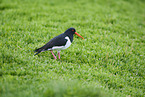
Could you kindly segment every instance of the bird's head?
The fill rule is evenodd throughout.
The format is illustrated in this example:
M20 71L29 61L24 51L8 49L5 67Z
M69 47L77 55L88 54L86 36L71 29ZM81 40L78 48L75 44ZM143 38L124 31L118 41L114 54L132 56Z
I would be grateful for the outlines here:
M70 28L66 30L65 33L70 34L75 34L82 38L83 40L84 38L76 32L75 28Z

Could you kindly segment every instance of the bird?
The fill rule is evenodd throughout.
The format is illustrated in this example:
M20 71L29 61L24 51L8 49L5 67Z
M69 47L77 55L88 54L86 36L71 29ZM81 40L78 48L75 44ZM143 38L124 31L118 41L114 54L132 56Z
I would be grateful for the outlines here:
M37 55L42 52L47 51L51 51L52 54L55 60L57 59L57 58L52 51L55 50L57 50L59 59L60 59L60 51L66 49L70 46L73 41L73 35L75 34L79 36L80 38L85 39L83 37L76 32L76 29L71 27L72 28L69 28L63 33L53 38L47 43L43 46L35 50L34 52L36 52L35 56L36 55Z

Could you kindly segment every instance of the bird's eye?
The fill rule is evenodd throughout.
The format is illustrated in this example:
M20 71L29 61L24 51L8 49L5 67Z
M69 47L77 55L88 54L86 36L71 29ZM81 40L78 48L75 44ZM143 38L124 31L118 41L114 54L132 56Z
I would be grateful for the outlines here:
M71 30L74 31L74 29Z

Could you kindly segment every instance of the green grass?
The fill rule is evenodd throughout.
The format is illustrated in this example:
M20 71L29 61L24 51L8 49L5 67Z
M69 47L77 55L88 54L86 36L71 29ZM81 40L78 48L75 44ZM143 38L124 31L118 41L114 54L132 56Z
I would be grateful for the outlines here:
M145 97L145 24L145 0L48 0L0 0L0 96L3 97L90 97L131 97ZM34 50L48 42L53 37L62 33L69 27L73 27L76 28L77 32L85 38L84 40L74 35L74 40L71 46L67 49L61 52L61 60L54 60L50 52L41 52L38 56L34 56Z

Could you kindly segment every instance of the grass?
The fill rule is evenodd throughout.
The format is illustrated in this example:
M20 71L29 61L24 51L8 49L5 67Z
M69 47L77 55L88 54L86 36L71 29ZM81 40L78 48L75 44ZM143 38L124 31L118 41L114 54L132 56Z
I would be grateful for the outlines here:
M0 96L3 97L75 97L118 97L145 97L145 48L145 4L144 0L68 0L30 0L0 0ZM74 40L71 46L67 49L61 52L61 60L54 60L50 52L44 52L35 57L33 50L48 42L53 37L62 33L69 27L73 27L76 28L77 32L85 38L85 41L74 35Z

